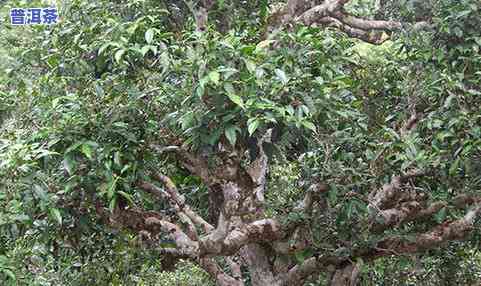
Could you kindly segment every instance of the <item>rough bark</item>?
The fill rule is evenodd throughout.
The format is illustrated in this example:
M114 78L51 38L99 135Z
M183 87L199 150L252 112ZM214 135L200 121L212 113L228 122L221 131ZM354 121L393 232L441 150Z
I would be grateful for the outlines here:
M240 251L240 255L243 259L247 266L249 270L251 281L253 286L270 285L277 286L281 286L281 281L276 278L273 273L269 259L264 249L260 245L256 244L250 244L243 247Z
M357 284L361 268L362 263L348 263L347 265L343 265L343 266L335 270L332 276L332 278L329 282L329 286L356 286Z
M190 259L197 262L217 281L218 285L243 285L241 266L246 266L253 285L303 285L308 278L323 272L331 272L330 285L355 285L361 265L351 261L370 261L385 256L422 252L438 247L451 241L465 239L473 229L474 222L481 212L480 200L478 196L463 195L456 198L453 203L459 208L473 206L462 219L442 223L423 233L419 233L412 239L395 236L387 236L369 248L352 249L348 256L333 254L323 255L317 254L299 263L289 257L295 253L309 247L310 234L305 225L299 224L281 226L276 219L268 218L257 208L246 207L243 203L247 202L252 206L259 206L259 192L264 190L258 187L263 185L267 165L261 159L254 165L250 166L251 171L241 173L257 183L246 189L245 183L225 182L221 187L224 200L222 205L218 223L214 226L207 222L190 207L169 178L163 174L153 173L151 177L154 182L140 181L138 185L143 191L169 203L176 212L176 218L165 216L155 212L126 207L118 208L111 214L105 211L102 205L97 204L97 211L106 223L119 227L125 227L135 231L153 243L162 236L169 236L176 244L176 248L156 248L166 257ZM416 170L400 176L394 176L390 183L372 193L368 200L371 208L381 210L375 215L391 213L396 219L387 218L384 223L377 225L384 230L394 226L393 221L400 222L431 215L446 203L433 204L426 208L409 208L410 204L424 200L419 195L401 190L405 182L425 174ZM325 206L325 196L329 191L329 187L321 182L309 187L304 198L295 209L299 212L311 213L315 207ZM230 272L223 271L215 257L226 257ZM243 219L246 211L251 211L249 219ZM156 186L155 182L159 182L164 188ZM243 201L243 197L251 199Z
M333 27L338 29L350 36L372 44L381 44L390 38L389 33L396 30L399 30L407 26L411 26L415 29L423 29L429 27L428 22L406 23L392 21L360 18L349 14L345 11L344 6L350 0L333 0L317 1L289 0L285 6L277 10L271 19L271 26L277 26L277 27L300 23L308 26L313 25L323 25ZM269 30L276 30L274 27Z

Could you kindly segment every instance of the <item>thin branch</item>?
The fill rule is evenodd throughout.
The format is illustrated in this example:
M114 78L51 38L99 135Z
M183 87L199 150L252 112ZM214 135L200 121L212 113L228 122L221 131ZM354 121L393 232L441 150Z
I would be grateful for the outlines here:
M152 177L162 183L163 183L170 198L174 203L177 212L181 212L185 214L195 225L202 227L205 232L208 233L212 231L215 228L202 218L202 217L192 210L190 206L185 203L184 197L180 195L175 185L170 178L162 174L158 173L153 173Z
M191 152L183 146L176 145L168 146L160 146L156 144L151 144L150 147L154 150L160 155L170 152L174 152L177 156L177 158L185 168L189 170L193 174L199 176L204 183L208 186L218 183L218 180L213 176L209 170L207 161L203 158ZM174 141L175 135L169 130L166 129L162 132L166 133L166 137L173 138L169 141ZM178 144L175 142L170 142L173 143Z
M394 21L374 20L369 20L356 17L345 13L340 11L333 12L331 16L336 18L345 24L357 29L366 30L376 30L391 31L401 29L403 25L401 22Z
M156 186L149 182L143 181L139 181L137 184L138 187L142 190L148 193L149 193L158 199L163 199L167 200L169 199L169 195L164 191Z
M145 220L146 225L157 225L161 228L162 232L166 233L174 240L176 245L180 250L181 252L186 254L193 258L197 257L199 246L197 242L192 240L188 235L180 229L180 227L175 224L168 222L169 221L160 220L154 217L150 217Z
M402 127L400 133L401 133L401 137L405 137L417 127L417 124L421 118L421 114L419 113L414 112L411 116L405 123Z
M192 256L187 253L183 252L183 251L176 248L156 248L156 250L159 254L164 255L166 255L177 258L185 259L192 258L190 257Z
M243 286L244 284L242 280L241 279L237 279L234 277L227 275L212 258L204 258L200 259L200 264L202 268L214 278L219 286Z
M287 273L287 275L281 275L283 281L282 286L300 285L304 285L305 280L312 275L327 271L330 267L338 265L344 261L335 256L325 255L327 256L317 256L311 257L296 265L291 268Z
M464 208L471 205L477 204L481 204L481 196L478 196L470 194L463 194L456 196L453 200L453 204L458 208Z
M151 147L155 150L160 154L161 154L169 152L175 152L180 151L181 148L178 146L164 146L164 147L154 144L152 144Z
M415 169L410 171L404 175L400 176L394 176L389 184L383 185L382 189L373 192L369 195L368 199L370 203L368 207L372 210L376 211L389 208L389 207L394 205L402 199L407 199L408 196L419 196L424 197L424 194L418 194L406 192L400 192L398 191L404 183L410 179L417 177L422 176L426 174L424 171ZM415 197L410 200L417 200L417 198Z
M331 10L332 11L339 7L337 4L338 1L331 1L327 0L322 4L314 7L306 11L297 17L295 18L295 22L300 22L308 26L313 24L317 22L317 20L329 16L329 11Z

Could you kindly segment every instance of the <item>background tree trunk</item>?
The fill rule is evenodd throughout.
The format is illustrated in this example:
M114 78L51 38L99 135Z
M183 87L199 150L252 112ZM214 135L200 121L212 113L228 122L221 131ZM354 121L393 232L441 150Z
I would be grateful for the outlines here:
M351 263L335 270L329 283L329 286L353 286L357 285L361 267L361 263L353 264Z
M275 278L272 269L265 251L260 245L256 244L251 244L244 247L240 250L240 254L248 266L250 274L251 280L253 286L281 286L281 281Z

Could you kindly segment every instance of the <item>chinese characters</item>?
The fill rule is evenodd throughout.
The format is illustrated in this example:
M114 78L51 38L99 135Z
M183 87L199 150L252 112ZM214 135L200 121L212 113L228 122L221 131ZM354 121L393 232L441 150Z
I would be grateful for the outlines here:
M58 17L57 8L53 7L46 8L11 8L10 13L11 25L37 25L44 24L48 25L57 23Z

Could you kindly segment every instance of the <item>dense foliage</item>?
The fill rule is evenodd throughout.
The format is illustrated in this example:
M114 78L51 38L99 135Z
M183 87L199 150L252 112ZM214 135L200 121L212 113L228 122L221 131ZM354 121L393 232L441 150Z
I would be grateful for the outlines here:
M2 3L0 34L0 285L215 285L264 285L274 276L272 285L403 285L479 285L481 278L480 230L481 194L481 7L479 0L319 1L157 1L73 0L58 2L61 23L50 26L9 26L9 8L47 6L46 2L9 0ZM344 2L316 25L306 13L327 3ZM356 19L368 19L400 28L348 29L350 15ZM235 236L258 222L267 224L245 240ZM225 219L231 229L218 240ZM196 217L201 217L216 230L210 230ZM340 284L346 272L353 279ZM268 266L252 263L251 256Z

